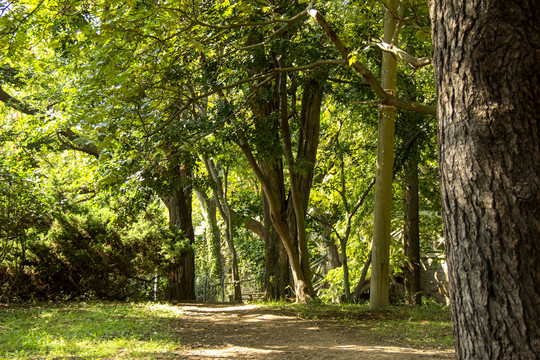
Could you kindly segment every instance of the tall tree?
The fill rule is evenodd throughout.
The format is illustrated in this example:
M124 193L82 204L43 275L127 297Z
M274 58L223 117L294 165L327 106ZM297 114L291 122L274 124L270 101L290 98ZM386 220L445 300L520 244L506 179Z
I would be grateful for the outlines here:
M389 265L392 198L393 162L395 107L388 105L381 106L378 135L377 166L376 172L374 218L372 254L372 266L370 288L370 307L374 308L387 306L389 302ZM381 87L388 93L394 97L397 85L397 58L392 54L384 52L382 60L381 73ZM394 44L399 37L398 18L399 1L391 0L385 13L384 24L384 34L383 39L385 43Z
M440 174L453 325L457 359L540 359L540 234L540 117L540 3L536 1L435 1L430 2L434 48L434 64L438 98Z
M221 216L225 224L225 237L231 256L231 271L234 293L234 302L242 302L242 297L240 280L237 254L233 239L235 231L233 224L233 214L230 208L227 196L228 188L228 170L220 167L222 166L216 165L211 159L205 158L203 160L207 171L215 182L214 187L215 200Z
M405 258L404 274L405 280L405 287L407 291L408 303L421 305L421 292L420 273L421 269L420 258L419 208L418 179L418 145L416 140L412 140L410 155L406 160L404 166L404 181L403 196L404 216L403 239L403 247ZM418 128L417 124L412 124L411 129L416 132Z
M386 306L389 302L389 259L390 229L392 194L394 127L395 107L403 109L428 114L435 115L435 107L403 99L396 96L396 70L398 58L416 67L424 66L430 63L429 58L417 59L396 46L399 34L402 5L401 1L389 1L384 4L386 9L385 14L383 42L377 45L384 50L383 64L381 71L381 81L361 62L355 54L350 52L337 34L327 22L322 14L315 9L309 9L309 13L332 41L349 66L362 76L377 97L376 103L381 105L382 109L378 136L378 158L377 162L374 219L374 228L372 254L372 278L370 284L370 304L373 308ZM371 104L375 102L360 102Z
M173 188L161 196L163 201L167 207L169 212L169 221L171 226L179 230L184 239L177 239L182 242L184 247L188 247L187 251L183 251L181 255L171 263L170 270L168 275L167 292L167 296L169 300L195 300L195 255L189 248L194 242L194 232L192 218L192 187L191 183L192 179L193 165L189 160L178 163L176 159L171 159L168 170L171 184Z

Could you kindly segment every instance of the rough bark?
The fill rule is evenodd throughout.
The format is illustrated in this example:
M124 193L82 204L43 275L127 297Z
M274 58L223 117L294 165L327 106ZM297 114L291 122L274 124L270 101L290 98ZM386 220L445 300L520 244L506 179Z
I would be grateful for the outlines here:
M191 169L185 165L181 165L177 167L177 172L171 172L176 184L179 184L178 188L173 191L171 195L164 198L164 201L169 211L169 220L171 225L182 231L183 235L188 239L189 244L194 244L194 234L192 220L192 189L190 185L184 185L187 179L191 178ZM194 255L191 251L172 265L168 276L167 297L170 300L175 300L179 301L196 299L195 288L195 259Z
M263 217L265 252L265 299L283 299L291 295L286 288L290 285L294 286L289 278L289 266L286 252L279 236L272 222L270 212L270 207L267 199L263 191Z
M258 159L256 159L246 139L241 139L238 144L245 155L250 166L261 184L267 203L270 217L284 249L287 255L294 283L295 293L298 301L304 302L315 295L311 281L311 274L309 266L309 257L304 227L296 221L300 218L304 220L311 187L319 132L320 112L324 82L319 74L318 78L307 79L304 89L303 106L300 123L302 129L296 159L291 159L292 147L288 149L288 161L293 167L302 166L302 172L289 171L289 183L293 184L296 200L292 201L293 195L286 196L282 157L282 144L279 135L283 129L274 115L279 109L278 104L271 101L254 101L252 107L255 117L255 130L258 137L254 140L264 142L265 147L257 149ZM278 247L274 244L266 243L267 251L275 251L266 258L276 258ZM279 90L275 87L265 89L276 95L273 99L279 99ZM285 110L286 105L282 104L281 109ZM271 241L272 237L266 238Z
M540 4L536 1L450 1L434 0L430 6L434 46L434 65L438 97L440 173L453 326L457 359L540 359L540 187L540 21Z
M405 280L405 288L407 292L407 303L421 305L421 291L420 272L421 268L420 259L419 209L418 186L418 157L417 159L418 146L415 140L411 146L411 152L404 166L404 176L405 180L404 191L404 218L403 241L405 260L404 276ZM411 132L416 132L414 126Z

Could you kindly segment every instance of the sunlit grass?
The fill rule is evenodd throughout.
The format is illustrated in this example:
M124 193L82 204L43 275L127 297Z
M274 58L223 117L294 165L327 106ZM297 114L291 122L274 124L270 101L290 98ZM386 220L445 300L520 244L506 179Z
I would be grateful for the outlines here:
M184 346L178 340L182 325L182 318L179 307L173 305L149 303L141 304L94 302L80 302L76 303L0 306L0 359L176 359ZM400 306L374 311L366 305L341 305L316 302L306 305L276 302L262 306L279 309L288 314L310 319L338 320L360 332L375 338L380 338L381 342L428 349L452 350L453 344L449 309L435 305L409 307Z
M169 327L177 321L181 321L180 316L175 307L161 304L133 304L90 302L64 304L9 307L0 307L0 359L34 359L38 358L51 359L75 358L80 359L118 359L122 358L133 359L144 359L167 358L164 354L174 355L173 352L181 348L174 335L174 330Z

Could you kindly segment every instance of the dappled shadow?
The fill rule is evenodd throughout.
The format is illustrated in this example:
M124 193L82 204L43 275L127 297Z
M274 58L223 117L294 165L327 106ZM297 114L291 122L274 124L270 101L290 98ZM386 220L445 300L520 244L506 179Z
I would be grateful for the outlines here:
M150 305L155 311L147 310L144 314L133 307L102 304L85 307L82 303L71 306L48 306L41 311L39 307L15 308L5 307L0 310L0 334L11 331L17 338L17 348L0 350L0 357L22 350L31 353L47 354L50 349L59 349L58 341L63 341L67 356L58 358L92 359L96 358L115 359L132 358L133 353L142 359L303 359L452 359L454 354L450 351L423 350L400 345L390 339L367 334L365 328L332 320L303 320L279 310L266 309L253 305L188 303L173 305L161 304ZM16 313L24 323L25 329L8 328L22 323L7 320ZM97 356L91 347L102 346L106 355ZM152 350L145 346L153 342L164 345ZM133 349L140 345L140 351Z
M182 317L177 320L172 330L186 348L177 354L182 359L213 359L217 358L242 359L435 359L452 359L452 353L448 351L430 351L398 346L384 339L369 337L361 333L353 326L346 326L334 321L322 320L304 320L289 316L278 310L261 309L254 305L228 305L186 304L180 306Z
M143 351L155 342L167 341L169 335L157 332L155 328L164 328L172 321L176 321L180 315L179 311L160 312L154 315L134 310L129 306L117 306L113 303L101 303L92 303L88 306L83 303L76 303L33 305L0 305L0 359L28 359L43 358L43 353L49 358L65 359L69 358L84 359L93 359L100 358L121 359L124 351L130 359L129 352L122 349L124 345ZM168 348L178 349L181 345L173 343Z

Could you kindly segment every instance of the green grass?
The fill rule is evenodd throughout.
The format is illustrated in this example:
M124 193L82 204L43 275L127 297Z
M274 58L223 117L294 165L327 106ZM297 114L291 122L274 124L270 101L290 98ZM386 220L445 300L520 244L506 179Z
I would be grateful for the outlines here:
M0 306L0 359L173 359L184 346L178 342L181 317L178 306L152 303L113 303L93 301L89 302ZM372 336L386 344L444 350L453 348L449 309L434 305L418 307L400 306L374 311L366 305L343 305L314 302L308 305L302 305L279 302L266 304L261 306L280 310L286 314L308 319L339 321L359 332Z
M79 303L11 306L0 306L0 359L157 359L165 353L169 353L181 347L175 340L173 331L166 331L170 323L176 321L180 316L172 306L160 304L134 304L124 303L83 302Z
M267 307L281 310L291 315L306 319L337 320L354 327L359 331L379 338L383 341L411 347L445 350L453 349L454 345L451 322L451 317L449 308L436 304L429 304L421 306L391 306L382 310L371 310L367 304L327 304L316 301L306 305L281 302L267 303Z

